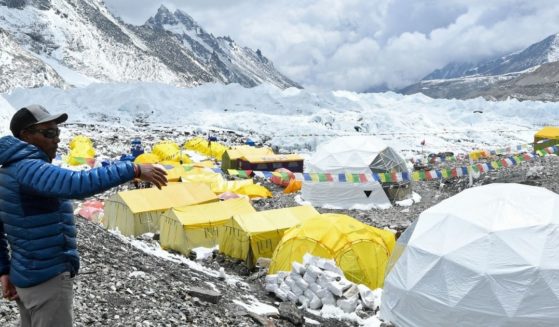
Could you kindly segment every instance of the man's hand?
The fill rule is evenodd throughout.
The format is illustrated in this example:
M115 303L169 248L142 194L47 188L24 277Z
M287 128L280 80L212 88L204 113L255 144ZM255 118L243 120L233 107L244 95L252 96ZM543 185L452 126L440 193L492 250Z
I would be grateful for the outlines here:
M9 275L3 275L1 276L0 277L0 282L2 285L2 297L11 301L18 299L18 295L15 287L9 280Z
M141 173L139 177L142 181L146 181L151 183L155 185L159 190L163 186L167 186L167 178L165 177L167 174L165 170L157 166L150 164L140 164L139 166Z

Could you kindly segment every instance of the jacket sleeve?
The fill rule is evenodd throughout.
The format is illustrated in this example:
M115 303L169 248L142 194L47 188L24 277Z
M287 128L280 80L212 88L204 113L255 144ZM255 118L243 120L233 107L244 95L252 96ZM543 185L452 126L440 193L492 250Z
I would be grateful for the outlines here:
M41 160L25 160L19 163L17 171L17 179L23 189L40 195L46 197L69 199L80 199L94 195L131 180L134 176L133 162L125 161L104 167L100 167L85 171L75 171L61 168Z
M8 274L10 270L10 257L8 251L7 242L4 231L4 227L2 222L0 222L0 276L3 275Z

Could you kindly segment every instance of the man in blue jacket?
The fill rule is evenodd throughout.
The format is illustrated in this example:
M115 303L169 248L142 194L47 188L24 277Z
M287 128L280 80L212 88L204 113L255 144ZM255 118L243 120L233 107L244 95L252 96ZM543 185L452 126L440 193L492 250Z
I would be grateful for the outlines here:
M16 111L9 126L14 136L0 137L0 279L4 298L17 301L21 318L21 326L72 326L73 278L79 271L79 257L76 244L76 231L72 203L68 200L85 198L136 178L152 183L159 188L166 185L165 171L152 165L136 165L130 162L120 162L112 165L79 172L61 168L51 164L58 147L60 131L58 125L68 119L67 114L51 115L43 106L31 105Z

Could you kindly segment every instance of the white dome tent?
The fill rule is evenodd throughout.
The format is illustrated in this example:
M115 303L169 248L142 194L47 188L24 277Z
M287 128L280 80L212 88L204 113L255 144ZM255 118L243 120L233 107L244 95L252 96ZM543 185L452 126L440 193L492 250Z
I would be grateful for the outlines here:
M305 163L305 171L315 173L324 173L341 174L345 173L360 174L365 174L407 171L406 163L394 150L375 137L371 136L346 136L332 139L318 146L315 153ZM374 208L384 209L391 206L390 201L379 182L370 180L364 183L336 182L317 182L303 181L301 196L307 201L311 202L314 206L339 209L357 209L366 210Z
M313 172L336 173L380 173L396 171L397 172L404 172L408 170L405 162L402 158L396 151L374 136L346 136L339 137L318 145L314 155L309 159L305 163L307 170Z
M559 195L542 188L516 184L492 184L466 190L423 212L419 217L399 238L388 266L382 298L381 317L400 326L559 326Z

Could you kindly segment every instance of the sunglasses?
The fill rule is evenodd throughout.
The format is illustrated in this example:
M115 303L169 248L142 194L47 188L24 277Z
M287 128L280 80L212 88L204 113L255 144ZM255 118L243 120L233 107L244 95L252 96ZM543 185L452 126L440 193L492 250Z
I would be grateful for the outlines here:
M60 129L58 128L49 128L45 129L28 129L28 131L34 133L38 133L42 134L45 138L53 139L59 136L60 134Z

